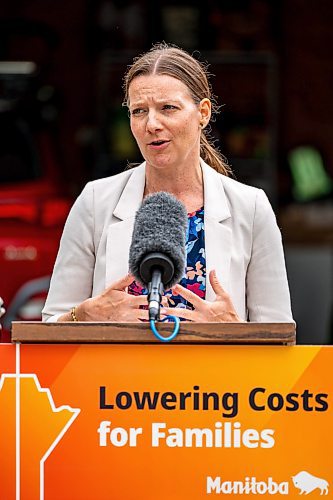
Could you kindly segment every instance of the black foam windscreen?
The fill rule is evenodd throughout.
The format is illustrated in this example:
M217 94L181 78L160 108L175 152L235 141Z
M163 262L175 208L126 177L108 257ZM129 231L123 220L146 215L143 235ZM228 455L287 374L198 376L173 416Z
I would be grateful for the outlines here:
M180 281L184 274L186 259L186 234L188 222L185 206L171 194L162 191L147 196L144 200L136 215L129 255L129 270L134 276L136 280L144 286L148 284L144 279L140 270L140 266L144 258L149 254L158 253L166 255L172 261L174 268L173 276L163 283L165 288L168 289Z

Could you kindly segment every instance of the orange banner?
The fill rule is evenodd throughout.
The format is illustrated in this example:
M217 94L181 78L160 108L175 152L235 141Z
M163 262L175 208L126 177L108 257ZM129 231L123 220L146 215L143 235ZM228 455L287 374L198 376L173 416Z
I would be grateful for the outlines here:
M278 497L298 498L300 494L309 494L311 498L333 494L332 425L333 351L331 347L295 346L291 347L162 345L21 345L15 355L15 346L0 346L1 373L0 386L0 409L1 419L0 456L4 458L0 471L0 498L6 500L38 500L183 499L199 499L217 495L271 498Z

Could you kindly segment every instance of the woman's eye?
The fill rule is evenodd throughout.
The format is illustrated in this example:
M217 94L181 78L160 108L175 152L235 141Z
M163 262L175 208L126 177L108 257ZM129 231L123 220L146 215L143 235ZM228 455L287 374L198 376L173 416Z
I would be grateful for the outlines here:
M163 109L167 110L176 109L176 106L168 104L165 104L163 107Z
M130 111L131 116L132 115L140 115L144 113L145 113L145 109L141 108L136 108Z

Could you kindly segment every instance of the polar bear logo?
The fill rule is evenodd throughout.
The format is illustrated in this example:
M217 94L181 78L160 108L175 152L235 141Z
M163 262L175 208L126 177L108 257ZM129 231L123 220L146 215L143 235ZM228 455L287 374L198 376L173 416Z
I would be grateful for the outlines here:
M293 483L296 488L300 489L300 494L306 493L306 495L318 488L320 489L320 494L323 495L323 494L328 495L328 489L329 483L325 480L317 477L305 471L302 471L292 477Z

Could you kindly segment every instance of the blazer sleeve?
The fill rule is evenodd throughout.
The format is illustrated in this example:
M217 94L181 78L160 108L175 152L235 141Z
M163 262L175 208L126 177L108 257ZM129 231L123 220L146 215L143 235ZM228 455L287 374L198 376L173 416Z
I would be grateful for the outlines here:
M89 182L73 205L65 224L55 265L52 276L48 296L42 314L42 321L56 321L63 314L69 311L74 306L91 296L95 261L94 234L94 195L93 188Z
M247 271L246 284L247 307L248 311L249 321L256 322L293 322L290 300L290 296L285 265L281 234L277 224L275 215L266 195L262 190L258 190L257 194L253 221L252 244L252 249L251 256Z

